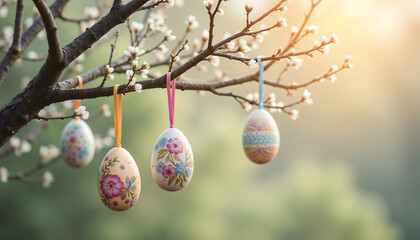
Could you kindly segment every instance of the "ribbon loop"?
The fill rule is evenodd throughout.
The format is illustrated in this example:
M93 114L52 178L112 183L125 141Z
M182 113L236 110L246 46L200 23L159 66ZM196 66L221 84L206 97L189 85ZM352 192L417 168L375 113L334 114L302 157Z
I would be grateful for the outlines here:
M121 147L121 141L122 121L122 94L118 94L118 90L119 84L116 84L114 87L113 91L114 105L114 124L116 143L116 147ZM118 95L118 99L117 97Z
M77 75L75 78L78 80L78 86L75 88L81 89L83 85L83 78L82 80L81 76ZM79 108L81 104L81 100L79 99L75 99L74 102L74 111L75 113L78 108ZM79 119L78 115L77 117L76 115L75 119Z
M167 93L168 99L169 116L170 122L170 128L173 128L174 126L174 115L175 97L175 80L172 80L171 77L171 72L168 72L166 76ZM172 91L171 93L171 89L172 87ZM171 80L172 84L171 86Z
M261 109L263 108L263 100L262 102L263 96L263 87L264 77L263 79L264 72L264 68L263 64L261 60L261 57L258 57L257 60L258 60L259 68L259 97L258 108Z

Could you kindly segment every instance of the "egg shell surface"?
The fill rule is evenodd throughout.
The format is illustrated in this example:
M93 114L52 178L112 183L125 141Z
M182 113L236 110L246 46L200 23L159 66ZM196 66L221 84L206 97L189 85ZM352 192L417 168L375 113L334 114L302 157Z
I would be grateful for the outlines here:
M278 151L280 143L280 137L278 128L276 123L274 119L271 114L264 109L255 109L249 116L244 127L242 139L243 145L244 150L248 158L253 162L259 164L263 164L268 162L272 160L276 155Z
M121 147L115 147L109 151L104 158L100 166L97 184L100 198L105 205L112 210L117 211L124 211L132 207L137 201L140 194L141 184L140 174L136 162L128 151Z
M175 128L167 128L159 137L152 152L151 161L151 170L154 180L158 186L167 191L177 191L188 185L192 177L194 169L194 162L193 153L189 142L183 133L179 130Z
M63 130L60 143L61 147L61 151L65 158L66 163L71 166L76 168L80 168L85 166L89 164L92 160L94 156L95 148L94 137L92 132L90 128L86 122L80 119L74 119L67 123L67 124Z

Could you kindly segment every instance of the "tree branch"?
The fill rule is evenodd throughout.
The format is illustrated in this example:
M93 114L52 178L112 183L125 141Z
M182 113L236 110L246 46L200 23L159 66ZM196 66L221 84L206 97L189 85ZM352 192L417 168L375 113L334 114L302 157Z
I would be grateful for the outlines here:
M13 38L13 42L11 48L9 51L11 50L15 52L15 54L19 54L21 51L21 43L22 31L23 21L24 1L22 0L18 0L17 3L16 13L15 20L14 33Z
M53 14L52 13L44 0L33 0L33 1L39 12L43 21L46 31L49 49L49 54L47 58L47 62L56 62L54 63L61 62L63 59L63 53L61 47L60 39L59 39L57 26L56 26Z
M41 18L37 18L39 19L35 20L31 27L26 30L23 34L21 40L21 50L18 54L9 51L5 56L0 63L0 84L1 84L15 62L19 59L21 55L35 38L38 34L44 27L43 23ZM56 16L63 11L64 7L70 0L56 0L50 7L53 16Z

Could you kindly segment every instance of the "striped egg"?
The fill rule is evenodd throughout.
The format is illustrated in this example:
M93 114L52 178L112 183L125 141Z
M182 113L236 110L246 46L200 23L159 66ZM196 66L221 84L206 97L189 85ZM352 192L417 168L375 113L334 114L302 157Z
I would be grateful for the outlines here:
M242 139L243 145L244 150L248 158L253 162L259 164L264 164L272 160L276 155L278 151L280 143L280 137L278 128L275 121L270 113L263 109L255 109L250 115L247 120L243 131L243 135Z

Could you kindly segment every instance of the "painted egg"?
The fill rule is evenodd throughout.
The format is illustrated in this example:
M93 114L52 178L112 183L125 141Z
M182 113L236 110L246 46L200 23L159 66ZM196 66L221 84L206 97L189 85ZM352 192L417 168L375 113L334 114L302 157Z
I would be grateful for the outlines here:
M151 169L154 180L162 189L169 191L177 191L188 185L192 177L194 168L194 162L192 150L190 144L187 139L181 131L175 128L167 128L159 137L152 152L151 163Z
M79 119L75 119L70 121L65 127L62 133L61 138L61 151L64 156L67 163L69 165L76 168L80 168L85 166L89 164L93 159L95 150L95 146L93 134L91 130L87 124L83 120Z
M243 135L242 139L243 145L244 150L248 158L255 163L259 164L263 164L268 162L272 160L276 155L278 151L280 142L280 137L277 125L270 113L263 109L256 109L251 113L246 122L245 127L243 131Z
M128 151L121 147L115 147L107 153L100 166L97 184L100 197L105 206L115 211L124 211L132 207L136 202L140 194L141 184L140 174L136 162Z

